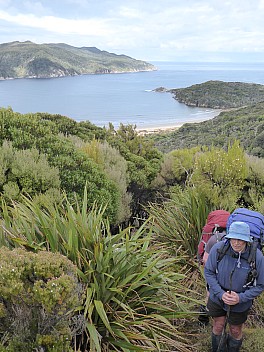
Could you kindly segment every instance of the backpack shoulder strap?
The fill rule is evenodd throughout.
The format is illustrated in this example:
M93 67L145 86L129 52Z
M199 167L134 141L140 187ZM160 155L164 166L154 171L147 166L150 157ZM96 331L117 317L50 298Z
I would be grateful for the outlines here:
M217 253L218 254L217 259L217 264L216 271L218 274L218 265L219 263L223 258L227 252L230 247L230 241L221 241L223 242L221 246L221 247L218 248Z
M248 263L252 266L253 264L256 268L256 253L258 246L258 241L253 241L253 242L250 247L250 250L248 258Z
M247 260L249 264L250 268L247 279L244 286L246 288L248 288L252 286L256 286L256 279L258 275L258 273L256 267L256 254L258 246L258 241L253 241L253 242L250 246L249 255Z
M224 240L221 247L217 250L218 254L217 261L217 263L219 263L227 252L230 247L230 242Z

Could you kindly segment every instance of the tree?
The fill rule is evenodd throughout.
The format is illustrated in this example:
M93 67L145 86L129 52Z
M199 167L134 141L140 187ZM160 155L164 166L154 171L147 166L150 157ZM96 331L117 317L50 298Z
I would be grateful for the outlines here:
M103 171L108 178L114 182L119 192L120 197L117 210L116 222L119 223L129 220L131 213L130 205L132 200L132 196L127 190L129 182L128 165L125 159L121 155L117 149L112 147L106 142L101 142L97 140L93 139L90 143L86 143L82 145L81 149L92 159L96 162Z
M56 168L49 165L47 158L44 154L42 154L35 148L23 150L15 150L10 142L5 141L0 149L0 191L4 197L14 199L19 199L21 194L27 194L31 196L34 196L40 193L45 193L54 189L60 190L60 183L59 170Z

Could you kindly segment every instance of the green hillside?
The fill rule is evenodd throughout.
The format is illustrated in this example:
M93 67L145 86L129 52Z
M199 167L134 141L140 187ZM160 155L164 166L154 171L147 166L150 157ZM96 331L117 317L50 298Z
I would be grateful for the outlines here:
M208 108L221 109L236 108L259 102L264 101L264 86L260 84L237 82L209 81L200 84L196 84L186 88L170 89L165 91L172 93L175 99L189 106L204 107ZM155 90L158 91L162 89L160 88Z
M240 140L241 144L249 154L264 157L264 151L263 147L264 143L264 102L234 110L222 112L216 117L210 120L199 123L187 123L178 129L172 132L165 132L157 134L153 134L147 137L155 141L155 145L162 151L167 152L174 150L174 149L189 148L199 145L226 147L228 144L236 139Z
M252 155L263 157L264 153L263 145L264 139L264 86L260 84L256 84L237 82L208 81L201 84L197 84L183 89L168 89L161 87L154 90L157 92L168 92L173 94L175 99L189 106L205 107L216 109L225 109L219 115L212 119L199 123L186 123L176 131L157 133L148 136L148 138L154 141L156 146L163 152L169 152L175 149L190 148L197 146L214 146L227 148L227 146L235 140L239 140L246 152Z
M117 55L106 51L102 51L94 47L82 47L80 48L61 43L55 44L36 44L30 41L22 42L15 41L15 42L0 44L0 79L17 78L45 78L66 76L73 75L89 74L112 73L147 71L156 70L154 66L146 62L134 59L128 56L122 55Z

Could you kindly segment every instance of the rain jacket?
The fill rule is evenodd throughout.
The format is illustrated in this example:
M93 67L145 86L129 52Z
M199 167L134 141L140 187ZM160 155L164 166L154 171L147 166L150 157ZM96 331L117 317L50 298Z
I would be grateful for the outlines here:
M225 245L229 246L228 250L221 260L218 263L219 249L223 247L223 242L219 242L214 245L211 250L204 269L205 278L209 286L210 299L214 302L223 307L223 309L227 311L228 306L222 301L222 295L227 291L232 290L239 294L239 303L235 305L230 306L231 311L236 312L242 312L248 310L252 305L254 297L255 299L264 289L264 258L262 253L258 248L256 254L256 269L257 271L256 286L246 287L248 274L250 270L250 266L247 260L249 253L249 248L247 245L244 253L243 251L239 257L239 253L235 252L229 243L229 240L225 240Z

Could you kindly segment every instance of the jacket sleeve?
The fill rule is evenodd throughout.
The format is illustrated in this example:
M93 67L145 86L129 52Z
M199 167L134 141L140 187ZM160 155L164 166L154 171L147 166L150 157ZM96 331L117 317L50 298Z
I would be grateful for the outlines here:
M258 250L257 252L256 263L256 267L258 275L257 278L256 282L256 286L251 287L244 292L240 293L239 294L240 302L242 303L247 301L252 300L261 294L264 290L264 258L262 253Z
M225 292L221 287L218 282L217 277L217 253L218 246L214 245L211 250L209 254L208 259L205 266L204 273L207 284L208 283L210 291L212 291L218 298L218 299L222 300L222 297Z

